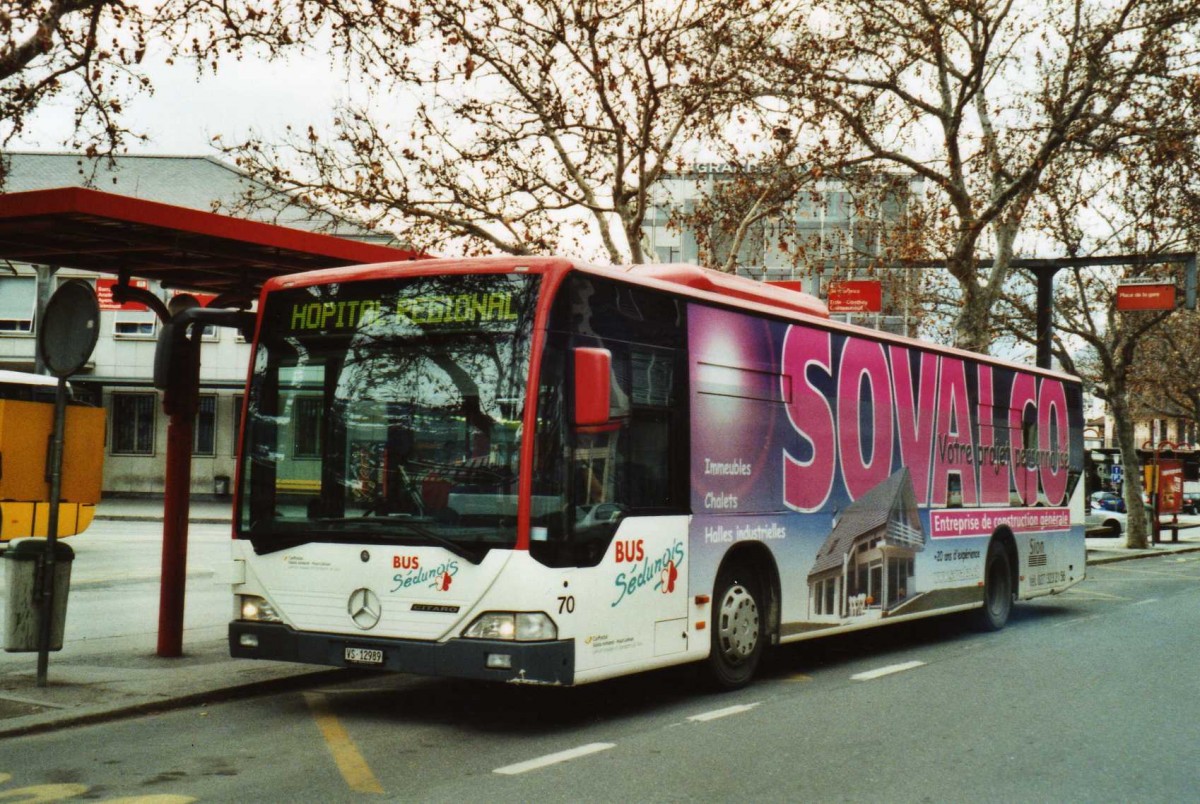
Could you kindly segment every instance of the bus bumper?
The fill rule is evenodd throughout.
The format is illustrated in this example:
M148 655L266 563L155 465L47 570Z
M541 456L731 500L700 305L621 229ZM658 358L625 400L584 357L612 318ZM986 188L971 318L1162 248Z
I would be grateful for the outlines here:
M392 639L380 640L343 635L299 632L284 624L232 621L228 629L231 657L295 662L329 666L371 668L425 675L534 684L572 685L574 676L574 639L534 643L493 640L453 639L443 642ZM348 648L382 652L381 661L354 661L347 658L352 652Z

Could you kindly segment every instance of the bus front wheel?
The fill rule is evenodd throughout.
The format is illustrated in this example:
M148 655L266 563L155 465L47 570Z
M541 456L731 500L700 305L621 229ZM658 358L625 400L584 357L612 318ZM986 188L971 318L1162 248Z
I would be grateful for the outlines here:
M999 631L1005 626L1012 610L1014 593L1010 553L1000 541L993 539L989 544L984 567L984 586L983 590L984 606L976 613L975 624L980 631Z
M708 664L710 676L719 688L730 690L740 688L750 681L760 661L766 638L764 631L764 610L760 579L751 569L742 563L723 567L718 575L713 602L712 644Z

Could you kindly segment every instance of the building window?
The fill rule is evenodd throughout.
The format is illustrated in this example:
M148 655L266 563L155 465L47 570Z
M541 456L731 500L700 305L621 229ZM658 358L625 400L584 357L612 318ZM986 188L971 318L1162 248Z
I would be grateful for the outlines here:
M37 289L36 277L15 276L0 277L0 333L32 333L36 305Z
M155 411L156 396L149 394L114 394L112 398L112 454L151 455L154 451Z
M213 395L201 395L198 399L198 404L194 429L194 439L193 454L210 456L215 454L215 441L217 397Z
M155 337L157 332L157 315L151 311L118 310L115 315L114 336L121 338L134 338L151 339Z
M293 423L294 428L293 455L297 458L319 458L322 412L322 398L317 396L300 396L295 399Z

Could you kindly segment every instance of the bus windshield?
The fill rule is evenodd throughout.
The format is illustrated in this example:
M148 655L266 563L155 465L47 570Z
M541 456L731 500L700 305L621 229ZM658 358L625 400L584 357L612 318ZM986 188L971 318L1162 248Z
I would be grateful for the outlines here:
M515 544L518 456L538 277L521 274L474 274L375 280L305 287L271 294L265 306L246 413L238 531L260 554L308 542L438 544L474 561L490 548Z

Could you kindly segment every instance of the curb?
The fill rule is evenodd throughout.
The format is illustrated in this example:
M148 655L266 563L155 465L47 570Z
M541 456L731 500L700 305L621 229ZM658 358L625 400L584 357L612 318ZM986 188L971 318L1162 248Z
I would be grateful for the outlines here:
M1139 559L1200 552L1200 545L1189 547L1184 547L1159 551L1149 548L1144 552L1089 555L1086 561L1087 565L1098 565Z
M135 521L154 522L162 522L162 515L115 514L95 515L94 521L118 521L131 522ZM189 517L188 522L192 524L222 524L231 525L232 521L229 517Z
M87 710L65 715L58 708L51 716L41 713L13 719L7 723L0 721L0 739L45 733L67 728L114 721L149 714L160 713L193 706L285 692L317 684L352 680L370 675L371 671L346 668L324 669L298 672L284 677L249 682L228 687L139 702L112 708L92 707Z

